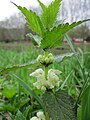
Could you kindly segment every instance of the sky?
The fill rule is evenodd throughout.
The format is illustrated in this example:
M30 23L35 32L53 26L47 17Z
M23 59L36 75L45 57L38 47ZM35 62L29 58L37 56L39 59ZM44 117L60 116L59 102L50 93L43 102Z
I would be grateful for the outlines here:
M10 1L11 1L17 4L17 5L21 5L21 6L25 7L29 8L27 7L34 6L34 7L38 6L38 4L37 0L0 0L0 21L5 20L3 19L8 18L12 15L20 12ZM42 1L45 5L46 4L52 1L53 0L41 0L41 3Z

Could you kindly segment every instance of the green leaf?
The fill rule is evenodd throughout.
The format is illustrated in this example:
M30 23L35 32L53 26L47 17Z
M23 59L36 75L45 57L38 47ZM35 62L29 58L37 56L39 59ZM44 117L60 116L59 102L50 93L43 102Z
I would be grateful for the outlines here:
M44 10L42 14L42 21L45 27L45 28L49 29L49 28L53 27L54 24L56 20L58 12L59 12L60 2L63 0L54 0L47 8L47 10L44 6Z
M85 20L76 22L75 22L70 25L67 23L63 25L61 23L58 27L54 27L51 31L47 31L47 32L44 36L42 41L41 42L41 47L45 50L50 49L48 48L52 48L59 45L58 42L63 42L59 40L64 36L65 32L66 33L70 30L78 25L79 25L84 22L89 21L90 19Z
M26 120L26 119L23 114L19 111L18 111L16 115L14 120Z
M76 119L73 103L71 97L64 91L58 90L60 91L58 91L54 93L50 91L46 92L43 96L43 101L46 107L46 111L47 111L51 119L52 117L52 120L76 120Z
M16 94L16 90L15 86L11 85L6 85L8 86L5 86L2 92L2 95L6 97L7 98L11 98Z
M29 106L27 106L24 112L24 116L27 117L31 108L30 104Z
M82 120L81 117L82 111L82 107L80 105L77 110L77 120Z
M43 11L44 12L47 8L47 6L46 6L39 0L38 1Z
M4 102L0 102L0 111L10 112L14 112L15 111L15 107L10 104L5 104Z
M64 88L66 84L73 72L72 70L65 79L60 88L63 89Z
M82 99L82 120L90 120L90 84L85 91Z
M64 54L63 54L55 56L55 61L60 63L61 62L62 62L67 59L72 57L74 54L75 53L66 53Z
M28 25L30 29L33 29L31 30L37 33L37 34L42 36L43 32L44 32L44 28L42 23L39 17L36 13L36 12L31 11L33 10L28 10L28 9L24 7L18 6L14 3L12 2L24 15L26 19Z
M17 102L15 106L19 109L20 109L26 104L30 101L30 98L25 97L23 98L22 98Z
M19 65L15 65L11 67L7 68L4 68L0 70L0 75L5 74L9 72L17 70L23 68L28 68L36 66L38 66L38 62L37 64L36 61L32 61L32 62L25 64Z
M18 79L16 79L18 83L19 82L23 87L31 96L35 98L42 108L44 111L44 106L42 101L38 95L29 87L31 86L27 86L29 85L25 83L24 80L20 79L18 76L14 75L13 76Z
M42 38L40 36L31 34L32 33L27 34L27 37L28 35L31 39L32 37L32 40L35 46L36 45L40 45Z

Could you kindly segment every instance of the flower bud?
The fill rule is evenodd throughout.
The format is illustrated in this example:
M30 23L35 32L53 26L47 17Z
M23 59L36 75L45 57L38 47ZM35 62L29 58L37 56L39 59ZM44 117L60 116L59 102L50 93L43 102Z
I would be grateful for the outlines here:
M40 60L41 60L43 56L41 55L40 54L37 58L37 61L40 62Z
M47 56L45 59L45 64L49 64L49 58Z
M53 63L55 61L54 57L52 53L49 53L48 55L49 63Z
M54 57L50 52L47 56L43 55L39 55L37 59L37 61L44 65L45 66L47 66L55 61L54 58Z
M45 59L45 57L41 55L40 54L37 58L37 61L41 63L42 65L44 63Z
M53 55L54 54L50 53L49 52L48 57L53 57Z

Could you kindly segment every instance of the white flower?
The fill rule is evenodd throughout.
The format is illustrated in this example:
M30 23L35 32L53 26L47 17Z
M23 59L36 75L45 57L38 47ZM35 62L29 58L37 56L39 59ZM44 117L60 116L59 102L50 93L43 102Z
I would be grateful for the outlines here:
M50 88L51 89L54 88L56 86L58 87L59 86L59 77L58 76L59 75L59 71L58 70L57 71L53 69L51 69L48 71L48 85ZM57 74L58 74L58 75Z
M38 69L34 72L31 74L30 75L37 78L37 80L34 84L33 82L34 87L37 87L35 88L40 89L44 91L46 90L45 85L46 87L46 81L44 73L44 72L41 68L39 69ZM43 86L43 87L42 88L42 86Z
M41 85L39 84L37 83L39 82L35 82L34 84L33 82L33 86L37 88L37 89L41 89Z
M41 120L45 120L45 116L43 112L42 111L38 111L40 112L37 112L37 117L41 119Z
M42 68L40 68L34 71L34 72L29 75L35 77L41 76L44 76L44 70L43 72Z
M30 76L36 77L37 80L34 84L33 82L33 86L40 90L45 91L46 89L47 88L52 89L56 87L59 87L60 83L59 76L61 72L61 71L53 69L51 69L48 71L47 80L45 78L45 74L43 70L44 69L38 68L40 69L35 70L35 72L31 73Z
M48 70L51 71L55 73L56 75L60 75L62 72L58 70L52 69Z
M41 76L38 76L37 79L38 80L34 83L32 84L38 89L40 89L45 90L46 88L45 89L46 83L45 77Z
M39 120L39 118L35 117L33 117L29 120Z
M42 91L46 91L46 87L44 86L42 86L41 89Z
M30 119L31 120L45 120L45 116L43 112L42 111L38 111L40 112L37 112L37 117L35 116Z

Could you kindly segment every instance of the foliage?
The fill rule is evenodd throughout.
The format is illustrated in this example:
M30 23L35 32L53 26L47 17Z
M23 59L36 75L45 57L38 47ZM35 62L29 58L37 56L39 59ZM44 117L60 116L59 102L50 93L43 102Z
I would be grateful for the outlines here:
M62 44L62 39L61 39L64 35L66 33L73 28L78 25L89 20L89 19L81 21L75 22L69 25L68 23L63 24L59 24L56 28L55 23L54 25L57 16L57 12L58 13L61 0L55 0L54 2L50 2L52 3L47 7L45 7L45 5L39 1L39 2L42 8L42 4L44 6L44 10L41 15L41 16L36 15L36 13L30 10L27 10L24 6L23 8L20 6L18 6L14 3L13 4L17 6L19 10L21 10L21 11L24 15L29 25L29 27L41 37L41 41L38 43L38 40L37 43L43 50L46 50L54 47L60 44L61 42ZM32 37L33 35L33 39L35 38L33 34ZM42 43L40 44L39 44L40 42ZM55 9L57 10L54 10ZM36 40L35 41L36 43Z
M90 84L86 89L84 94L82 98L82 120L86 120L84 119L89 120L90 118L90 101L89 103L90 97ZM86 101L87 101L87 102L86 103Z
M88 42L90 41L90 36L87 36L84 40Z
M3 88L4 89L2 93L6 98L7 100L2 99L2 101L1 110L6 112L7 111L11 112L11 116L16 120L17 119L30 120L34 119L43 120L51 120L49 119L56 120L76 120L77 118L77 113L78 105L82 107L81 112L82 110L81 119L86 120L86 115L88 120L89 116L90 118L89 112L90 108L89 103L89 96L87 96L89 93L89 80L90 76L89 74L90 68L84 69L84 55L83 53L80 49L79 52L82 61L81 62L71 40L66 34L67 32L76 26L79 25L84 22L88 21L89 19L81 21L75 22L69 25L68 23L61 23L56 25L57 20L56 20L59 9L60 4L62 0L55 0L48 6L46 6L39 0L38 1L42 9L42 13L40 16L31 10L29 10L24 7L18 6L14 3L13 3L24 15L26 19L28 25L30 29L32 29L36 34L37 35L33 35L29 34L38 45L41 48L43 55L39 55L36 62L24 65L17 65L10 68L10 67L5 68L0 70L0 75L3 75L8 72L17 70L21 68L25 69L25 73L21 72L20 74L24 73L23 78L18 77L19 73L18 71L17 75L11 73L5 77L10 77L7 79L13 79L8 82L11 83L14 79L14 85L16 85L16 90L15 92L11 92L7 88L3 87L6 83L4 84L1 80L1 88ZM50 52L49 54L49 49L53 48L62 43L62 38L65 34L67 41L72 50L73 54L59 56L58 57L54 57ZM65 70L61 71L57 69L51 69L49 68L53 67L54 63L58 62L60 64L59 65L66 60L71 57L72 59L72 55L74 55L75 62L74 71L73 69L67 70L67 74L64 74ZM30 75L30 80L26 79L25 75L29 74L29 72L33 72ZM88 97L88 101L86 105L85 101L85 97ZM35 71L35 67L40 67L38 66L43 67L36 70ZM28 69L26 68L32 69L27 73L26 69ZM11 96L6 94L9 92L11 93ZM78 69L79 73L75 73ZM45 116L45 118L43 114L40 114L44 112ZM79 78L82 81L78 81ZM79 90L78 86L79 84L80 88ZM73 99L72 101L71 97L72 95ZM42 112L37 112L41 110ZM75 66L78 64L78 67ZM4 79L3 76L2 79ZM85 110L82 109L85 108ZM63 74L65 75L60 75ZM11 108L12 105L12 110ZM37 113L37 118L36 116Z
M54 94L52 91L47 92L43 94L43 100L46 107L46 109L49 114L49 116L53 119L51 120L56 120L54 119L58 120L60 119L61 120L68 120L66 119L71 120L76 120L75 112L73 106L74 108L73 104L72 99L67 93L67 92L59 90L60 91L56 91Z
M16 115L14 120L26 120L22 113L19 111L18 111Z

